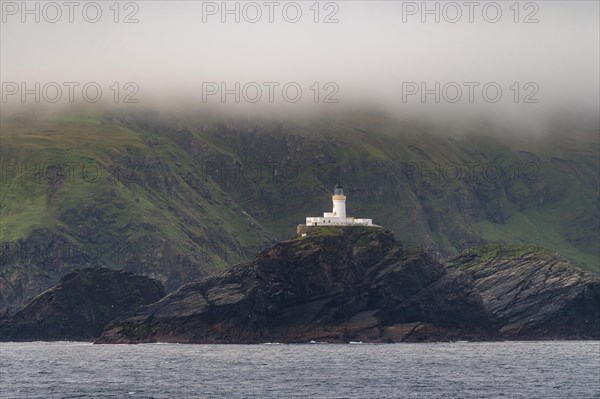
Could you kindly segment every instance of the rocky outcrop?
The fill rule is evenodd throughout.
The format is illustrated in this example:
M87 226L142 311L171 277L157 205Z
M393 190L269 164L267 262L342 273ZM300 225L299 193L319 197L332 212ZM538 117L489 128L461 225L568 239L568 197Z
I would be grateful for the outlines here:
M498 246L490 244L467 251L446 263L451 268L463 271L470 275L482 297L486 308L492 316L495 326L501 337L508 339L600 339L600 279L597 275L581 270L560 256L536 247L523 245Z
M61 340L88 340L98 337L110 321L133 311L141 305L146 305L157 301L164 296L164 289L160 282L128 272L99 267L95 268L78 269L64 276L57 285L29 301L23 308L11 316L6 313L0 317L0 341Z
M33 299L12 317L5 310L0 313L0 340L96 339L98 343L173 342L190 343L238 343L323 341L330 342L366 341L371 342L454 340L541 339L600 339L600 279L598 275L584 271L557 255L536 247L524 245L487 245L471 249L442 264L414 247L406 248L387 229L363 227L330 227L310 230L306 236L282 242L263 252L251 262L236 266L218 276L187 284L165 297L161 283L129 272L102 268L86 268L67 274L58 285Z
M25 305L28 300L58 283L60 277L75 269L101 266L98 261L88 256L79 247L76 243L70 240L63 234L58 234L47 228L37 228L26 238L7 243L0 243L0 304L0 309L6 307L5 311L16 311Z
M262 253L251 262L239 265L216 277L185 285L156 303L141 308L133 315L111 323L96 343L176 342L185 343L240 343L328 341L332 342L363 341L385 342L453 339L457 338L478 339L493 336L492 325L480 296L469 276L458 270L448 269L425 254L417 252L408 253L389 231L377 228L348 227L317 229L302 237L280 243Z

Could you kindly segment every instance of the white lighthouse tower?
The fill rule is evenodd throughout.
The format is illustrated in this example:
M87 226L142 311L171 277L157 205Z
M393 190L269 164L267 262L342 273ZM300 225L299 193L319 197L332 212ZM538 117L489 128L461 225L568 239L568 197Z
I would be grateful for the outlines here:
M346 214L346 197L342 186L338 183L334 188L333 197L332 195L333 208L332 212L325 212L322 217L306 217L306 225L300 225L299 229L305 226L374 226L371 219L359 219L352 217L348 217Z
M334 195L332 196L333 206L333 216L342 219L346 219L346 207L345 205L346 201L346 197L343 192L343 188L338 182L334 189Z

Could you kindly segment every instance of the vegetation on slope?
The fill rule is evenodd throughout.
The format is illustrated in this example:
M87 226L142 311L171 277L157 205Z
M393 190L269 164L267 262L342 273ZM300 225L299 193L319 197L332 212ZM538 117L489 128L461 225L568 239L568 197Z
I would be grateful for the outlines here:
M374 222L394 231L399 240L445 257L486 242L525 242L552 250L591 270L600 271L598 263L599 209L599 160L597 131L557 127L541 137L525 137L521 134L496 134L485 129L454 134L410 124L401 124L380 115L360 113L288 120L228 118L205 114L168 115L140 110L91 114L67 114L49 119L17 118L3 122L0 130L2 167L0 203L2 254L1 258L0 305L14 305L54 284L59 276L74 266L103 265L132 270L161 280L168 289L245 260L274 241L291 237L306 215L317 215L330 208L330 189L339 179L348 191L348 214L373 218Z

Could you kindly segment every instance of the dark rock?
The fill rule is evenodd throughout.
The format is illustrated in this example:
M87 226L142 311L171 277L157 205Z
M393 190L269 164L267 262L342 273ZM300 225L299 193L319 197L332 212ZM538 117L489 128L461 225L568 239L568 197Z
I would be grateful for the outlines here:
M64 276L57 285L29 301L24 307L12 316L5 315L0 318L0 341L61 340L88 340L99 336L104 328L110 321L133 311L141 305L146 305L159 300L165 294L161 283L146 277L138 276L130 272L98 267L76 270Z
M363 340L381 342L454 339L459 337L473 339L492 336L491 323L480 296L469 276L457 270L448 271L444 266L423 253L406 251L389 231L376 228L353 227L315 229L305 237L283 242L263 252L250 263L239 265L221 275L183 286L156 303L140 308L135 315L111 322L97 343L173 342L192 343L236 343L325 341L342 342Z
M584 271L557 255L536 247L523 245L497 246L492 244L468 250L446 264L451 267L468 273L473 279L484 301L486 308L492 315L497 329L502 337L509 339L600 339L600 278L595 274Z
M13 242L4 242L0 244L0 307L6 307L11 311L15 311L25 305L26 301L56 284L60 277L77 268L100 266L96 260L91 258L81 250L77 244L69 239L63 234L56 233L46 228L39 228L33 230L27 239L20 239Z

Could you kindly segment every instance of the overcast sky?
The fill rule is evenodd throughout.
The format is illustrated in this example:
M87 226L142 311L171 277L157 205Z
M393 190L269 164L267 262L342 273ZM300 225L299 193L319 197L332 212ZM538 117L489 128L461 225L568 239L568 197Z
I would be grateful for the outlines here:
M40 22L35 22L36 13L23 15L21 2L3 2L1 34L1 77L4 92L24 82L45 84L49 82L97 82L103 90L103 101L112 96L111 84L134 82L140 90L133 96L143 105L177 100L200 106L221 103L221 83L225 82L229 88L254 82L261 86L263 107L268 103L269 89L264 82L276 82L273 93L274 106L290 109L314 104L315 82L319 83L319 107L355 106L364 102L375 103L399 114L471 116L485 114L513 118L536 118L561 109L592 113L599 111L599 1L556 1L520 2L516 8L513 2L475 2L471 9L461 1L449 6L444 2L428 2L429 10L439 6L439 24L435 14L422 14L421 2L366 1L332 2L279 2L271 8L261 1L249 5L245 2L238 3L240 23L236 23L234 14L226 14L226 22L222 23L221 2L179 1L120 2L118 23L114 23L115 9L108 9L114 2L98 2L103 14L96 23L87 22L96 18L95 4L83 9L83 1L73 11L73 23L69 22L69 9L57 1L63 15L55 24L49 21L57 18L56 9L39 3ZM423 105L420 90L425 86L436 91L435 81L439 83L440 104L435 104L435 94L428 94ZM256 98L255 85L251 84L240 100L247 107L260 107L246 100ZM3 93L3 105L19 102L21 96ZM282 86L295 81L288 98L283 98ZM297 103L291 103L297 86L302 89L302 99ZM233 108L234 95L228 95L224 106ZM456 102L457 84L462 89L462 97ZM134 88L121 88L120 99ZM501 99L494 103L498 86L502 91ZM324 103L327 95L339 103ZM237 2L229 2L227 6L234 10ZM123 23L127 16L137 23ZM35 1L27 5L35 11ZM303 14L296 18L298 7ZM269 22L271 10L274 23Z

